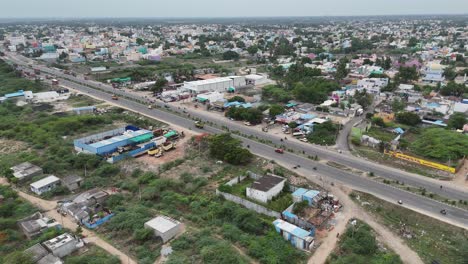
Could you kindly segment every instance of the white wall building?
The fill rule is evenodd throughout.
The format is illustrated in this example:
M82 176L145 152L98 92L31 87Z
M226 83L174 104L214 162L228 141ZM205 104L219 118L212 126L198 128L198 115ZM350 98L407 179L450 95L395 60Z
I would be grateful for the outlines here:
M182 231L182 224L178 221L173 219L166 216L161 215L154 218L150 220L144 224L145 227L154 230L155 235L161 237L163 241L163 243L165 243L177 235Z
M282 177L274 175L269 174L255 181L250 187L246 188L246 196L261 202L266 203L271 200L283 190L286 179Z
M230 78L224 77L218 77L220 78L216 78L204 80L185 82L182 88L183 89L189 90L191 93L196 94L207 92L226 92L230 87L234 87L234 80Z
M30 184L30 187L31 191L39 195L51 190L60 185L60 180L57 176L50 175L50 176Z
M366 79L359 80L357 84L357 89L360 90L366 89L367 93L378 94L380 94L380 90L388 85L390 79L386 78L364 78Z
M69 233L65 233L52 239L44 242L43 245L55 256L61 258L66 256L70 254L79 248L82 243L77 239Z

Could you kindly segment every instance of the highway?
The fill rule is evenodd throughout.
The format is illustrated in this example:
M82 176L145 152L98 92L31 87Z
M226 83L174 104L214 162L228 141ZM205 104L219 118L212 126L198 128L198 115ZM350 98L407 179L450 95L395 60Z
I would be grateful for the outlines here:
M326 182L340 182L354 189L370 193L391 202L402 200L405 206L460 226L468 229L468 211L447 205L422 196L407 192L373 180L367 177L357 175L317 162L312 161L303 156L292 153L278 154L274 152L274 147L251 140L244 137L235 136L243 140L244 144L250 145L250 150L256 154L272 160L278 160L291 166L300 165L300 172L316 182L322 175ZM288 148L294 149L296 153L305 153L305 155L318 155L321 159L333 161L366 172L373 171L376 175L402 182L409 185L425 188L429 192L436 193L448 198L459 200L468 200L468 193L462 189L421 176L412 174L370 162L344 153L340 154L336 151L293 140L281 142L279 137L244 126L226 119L215 118L207 115L203 115L203 111L189 111L191 116L223 126L229 127L231 131L236 130L242 133L266 140L270 140L278 145L283 144ZM34 65L40 70L60 77L61 84L109 102L112 93L120 95L120 99L112 102L118 105L160 120L193 130L201 132L195 128L191 119L170 112L157 109L147 109L147 99L133 94L129 94L104 84L87 81L78 77L66 75L59 71L48 68L44 66ZM219 128L206 125L204 131L212 133L222 133ZM9 56L12 61L18 64L22 64L26 62L15 57ZM442 209L447 209L447 215L442 215L438 212ZM164 107L164 103L156 101L157 106ZM169 106L174 112L182 110ZM61 78L72 79L72 82ZM129 97L134 99L130 100L124 97ZM135 100L141 101L142 103L135 102ZM440 189L441 184L445 187ZM90 89L89 85L95 87ZM102 89L104 92L96 89Z

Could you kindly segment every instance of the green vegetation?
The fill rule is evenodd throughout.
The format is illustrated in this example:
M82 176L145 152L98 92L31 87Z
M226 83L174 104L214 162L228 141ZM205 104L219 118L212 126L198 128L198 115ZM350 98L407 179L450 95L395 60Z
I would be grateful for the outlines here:
M121 263L119 258L115 256L113 256L109 254L100 248L96 246L92 246L87 252L82 254L83 255L75 256L70 256L64 259L64 263L67 264L117 264Z
M359 197L359 204L366 202L364 208L377 217L378 221L384 224L400 236L402 233L411 235L411 239L406 237L404 239L411 248L416 251L425 263L434 263L433 261L440 263L464 264L468 258L468 231L439 221L433 218L422 215L416 212L390 203L364 193L355 192L350 195L355 200Z
M262 90L262 99L266 101L275 102L280 102L285 103L292 99L294 99L293 98L292 94L285 89L275 85L266 85Z
M416 113L410 112L401 112L396 115L396 120L400 123L411 126L415 126L421 123L422 122L420 118Z
M261 111L257 108L251 108L235 107L231 107L227 112L226 110L225 116L232 118L235 120L240 120L247 121L253 125L261 123L263 116L262 111Z
M468 123L468 119L466 115L462 113L453 113L450 117L448 123L448 127L452 129L462 129L464 125Z
M15 71L15 70L2 60L0 60L0 95L8 93L16 92L19 90L25 90L23 91L30 90L36 92L44 90L41 84L36 82L32 82L28 80L20 78L20 73Z
M410 150L421 156L445 162L449 160L454 161L468 155L468 141L465 135L457 133L456 132L440 128L429 128L431 129L424 130L414 142L410 146Z
M240 140L232 137L228 132L224 134L219 134L210 136L209 141L209 151L211 156L216 159L225 161L231 164L237 165L246 164L250 162L253 158L253 154L247 149L242 148Z
M328 121L321 124L316 124L314 127L313 132L308 135L307 138L311 143L322 145L334 145L335 143L338 131L338 125L334 124L330 121Z
M188 234L185 234L171 244L176 253L172 254L171 255L166 263L170 264L193 263L210 263L214 264L223 263L230 263L234 264L239 263L248 263L245 257L241 256L234 250L228 242L214 237L210 234L210 230L207 229L202 231Z
M365 223L358 221L355 226L350 225L340 239L338 249L333 253L331 255L328 263L333 264L362 263L397 264L402 263L400 257L393 252L380 250L376 242L374 231Z

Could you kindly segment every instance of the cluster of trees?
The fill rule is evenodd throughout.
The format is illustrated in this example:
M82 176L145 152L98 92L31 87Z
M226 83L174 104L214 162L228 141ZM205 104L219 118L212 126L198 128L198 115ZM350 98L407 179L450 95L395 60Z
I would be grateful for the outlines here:
M209 152L212 157L229 163L235 165L244 165L249 163L253 158L253 154L247 149L243 148L240 140L234 138L228 133L224 133L210 136L208 140L209 142Z
M339 130L338 125L334 124L330 121L328 121L321 124L318 124L314 125L313 132L308 135L307 138L311 143L322 145L333 145L335 144L338 131Z
M406 67L402 66L399 68L399 72L396 74L394 79L396 83L407 83L416 80L418 80L419 76L417 69L414 67Z
M367 109L372 103L372 95L368 94L366 90L365 89L361 91L356 91L354 96L350 103L355 101L357 103L363 107L363 109Z
M235 120L242 120L247 121L254 125L262 122L263 115L261 111L257 108L252 108L234 107L230 107L227 112L226 110L225 116L232 118Z
M355 263L370 263L393 264L398 264L402 263L400 257L396 254L392 252L379 250L373 231L366 223L359 222L354 226L350 226L343 235L340 240L338 249L330 255L330 263L334 264Z
M291 92L281 87L274 85L266 85L262 90L262 100L266 101L275 102L280 102L285 103L292 99L293 99Z
M240 56L237 52L229 50L229 51L224 52L222 55L223 60L237 60L241 57Z
M322 103L324 101L328 98L328 94L332 91L340 88L337 82L321 79L310 79L310 80L302 82L297 83L293 88L292 92L296 99L305 102L316 104Z
M418 114L411 112L401 112L396 114L396 119L399 123L411 126L415 126L421 123L422 122L421 119Z
M467 116L463 113L455 113L451 115L448 122L448 128L453 129L462 129L465 124L468 124L468 120Z
M454 96L459 97L467 93L468 93L468 89L466 85L464 84L458 84L452 81L450 81L444 86L440 88L440 93L445 96Z
M466 140L466 136L452 131L440 128L431 128L423 131L415 141L411 143L410 148L413 152L421 156L445 162L449 160L454 161L459 159L468 155L468 140Z

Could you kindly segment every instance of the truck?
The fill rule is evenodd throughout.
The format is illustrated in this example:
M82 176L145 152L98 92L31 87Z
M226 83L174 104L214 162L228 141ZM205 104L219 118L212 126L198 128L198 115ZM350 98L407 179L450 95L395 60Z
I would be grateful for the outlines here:
M162 149L165 151L168 151L174 149L176 145L176 143L172 142L166 142L162 145Z
M204 123L200 121L196 121L195 123L195 127L200 128L198 129L203 129L204 127Z
M147 151L147 154L151 156L156 156L162 153L162 149L159 147L155 147Z
M52 79L52 81L51 79L52 85L58 85L59 83L60 82L56 79Z

